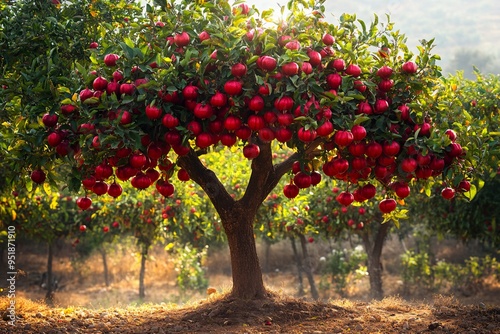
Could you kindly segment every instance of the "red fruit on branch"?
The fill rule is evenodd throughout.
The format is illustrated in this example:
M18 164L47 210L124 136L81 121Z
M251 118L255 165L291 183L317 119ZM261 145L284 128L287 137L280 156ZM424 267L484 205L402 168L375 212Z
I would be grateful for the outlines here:
M162 114L162 110L161 109L157 107L152 105L148 105L145 109L145 113L148 119L153 120L159 119L160 118Z
M299 65L295 62L290 62L282 65L281 68L282 73L286 76L290 76L297 75L299 72Z
M458 191L463 192L469 192L471 187L471 183L470 182L466 180L461 180L457 188Z
M195 142L196 146L202 149L206 148L212 145L213 143L213 137L211 133L205 132L201 132L196 138Z
M317 133L317 135L322 137L326 137L333 133L334 129L334 127L332 123L328 120L327 120L316 129Z
M284 196L290 199L297 197L297 196L299 193L300 189L295 184L292 183L285 185L283 189Z
M448 156L452 158L461 156L463 152L463 150L460 144L456 143L451 143L448 147L447 152Z
M247 68L245 64L241 63L235 63L231 68L231 74L234 76L239 78L243 76L247 73Z
M190 37L188 33L187 32L184 32L174 35L173 40L174 44L179 47L183 47L188 45L190 41Z
M240 118L234 115L229 115L224 121L224 128L229 131L234 131L240 128L242 124L242 122Z
M47 127L53 127L57 124L58 118L59 117L55 114L50 114L48 113L43 115L42 120L43 124Z
M391 212L395 210L396 209L397 203L394 199L390 198L382 200L379 204L379 208L382 213L386 214Z
M260 149L258 145L250 143L243 147L243 154L246 158L250 160L256 158L260 153Z
M377 69L377 74L380 78L385 79L387 79L391 77L393 73L393 69L388 66L384 65L378 71Z
M198 103L197 103L194 108L193 113L197 118L202 119L206 119L212 117L212 116L214 113L212 106L210 104Z
M254 95L250 100L248 104L248 108L256 113L257 113L263 110L265 105L264 99L259 95Z
M403 159L400 165L401 169L405 172L407 173L411 173L415 171L417 169L418 165L417 161L415 159L411 158L406 158L404 159Z
M350 205L351 205L354 200L354 196L350 192L344 191L345 192L341 192L336 198L336 201L342 205L346 207Z
M349 64L351 65L348 65L345 71L345 74L349 75L353 77L357 77L361 75L362 72L360 67L359 66L354 64Z
M410 61L405 63L402 65L402 71L405 73L409 74L413 74L417 72L418 68L417 64L414 62Z
M293 179L294 184L299 188L302 189L310 187L312 182L310 174L300 171L297 173L296 173Z
M130 166L137 169L141 169L145 166L147 162L147 158L144 154L140 152L136 152L130 156L129 161Z
M106 90L106 89L108 85L108 81L104 78L102 76L98 76L98 77L94 79L93 84L93 89L96 90L102 91Z
M365 142L352 142L348 147L349 152L354 156L356 157L360 157L364 155L366 150L366 146Z
M317 133L315 129L310 128L306 130L305 127L300 127L297 133L298 139L302 141L303 142L307 142L305 143L312 142L317 137Z
M80 101L82 102L82 103L87 100L93 97L94 96L94 92L88 88L86 88L79 92ZM62 112L66 114L68 114L71 112L65 112L61 109Z
M301 47L300 43L296 40L292 40L288 42L287 42L284 47L287 49L292 50L299 50Z
M445 135L448 136L448 137L453 143L457 139L457 135L455 131L451 129L447 129L445 132Z
M78 198L76 201L77 206L82 210L87 210L92 205L92 201L90 198L86 197L80 197L82 198ZM84 227L83 231L84 230L86 229L85 225L80 226L80 230L82 230L82 226Z
M165 197L169 197L170 196L174 193L175 189L174 185L173 185L167 181L163 180L164 179L160 179L157 181L155 186L158 192Z
M59 132L53 132L48 135L47 139L49 146L54 147L58 146L62 141L63 138Z
M368 115L373 114L373 109L369 102L365 101L361 101L358 105L357 113L360 114L366 114Z
M123 190L121 186L115 182L109 186L107 193L111 196L111 197L116 198L120 196L122 194Z
M227 105L227 96L224 94L220 92L216 92L210 99L210 105L212 105L214 107L223 107Z
M340 130L335 133L334 138L334 142L340 147L346 147L350 145L353 142L354 138L353 134L348 130Z
M320 183L322 178L320 173L316 171L314 171L310 173L311 179L311 185L314 186Z
M188 173L185 169L182 168L178 170L177 175L178 179L185 182L190 180L190 177Z
M367 144L365 154L370 158L376 159L377 158L383 153L383 149L382 145L376 142L369 142L371 143Z
M308 57L309 55L309 60L308 62L314 67L321 65L322 59L321 54L318 52L314 50L309 50L307 53Z
M261 141L265 143L271 142L271 141L275 139L275 135L273 130L272 129L268 127L264 127L258 131L258 136Z
M355 125L351 128L351 132L353 136L353 140L356 141L360 141L364 139L366 137L367 133L366 128L360 125Z
M104 61L105 65L109 67L116 66L117 61L119 58L120 57L116 54L108 54L104 56Z
M145 174L143 172L139 172L137 175L132 178L131 183L132 186L137 189L145 189L149 187L152 183L151 179Z
M404 182L398 181L400 182L396 182L391 185L394 191L399 198L405 198L409 196L410 192L410 188L408 184Z
M276 67L277 65L277 61L273 57L267 56L261 56L263 57L259 57L257 61L257 66L261 69L268 72L272 72Z
M322 38L323 43L328 46L330 46L334 44L335 42L335 38L331 35L327 33L325 33Z
M240 81L236 80L229 80L231 81L227 81L224 85L224 90L228 95L232 96L236 96L241 94L242 92L242 84Z
M92 190L96 195L100 196L106 194L108 190L108 184L103 181L96 181L96 182L93 187Z
M362 196L367 199L370 199L374 197L376 193L376 187L373 185L369 183L368 183L361 188Z
M196 100L196 99L198 95L198 87L197 87L193 85L188 85L186 86L185 86L182 92L183 97L187 100Z
M392 80L388 79L383 79L377 86L380 92L385 92L383 93L389 92L392 87L393 87L394 83Z
M329 66L333 67L337 72L343 72L346 68L346 64L344 60L339 58L332 61Z
M175 116L171 114L165 114L162 119L162 124L166 127L170 129L174 128L178 126L180 122L178 118Z
M274 102L274 107L279 111L283 112L292 110L292 109L294 105L294 101L292 97L288 96L283 96L279 98L277 98Z
M120 89L120 94L122 94L130 96L134 94L135 90L135 85L131 83L123 83L125 84L121 84Z
M210 39L210 34L208 32L204 31L200 32L202 33L199 33L198 37L201 43L202 42L206 40Z
M374 113L379 114L381 114L385 112L389 109L389 104L387 100L383 99L377 99L375 103L374 109Z
M247 123L249 128L254 131L257 131L265 127L265 121L263 117L259 115L250 115L248 118Z
M339 88L342 82L342 76L337 73L331 73L333 74L329 74L326 78L327 83L330 88L335 89L335 90Z
M247 126L246 125L242 125L241 127L236 130L235 131L236 136L240 139L243 140L248 140L252 134L252 130Z
M43 183L46 179L46 175L45 172L40 169L35 169L37 170L33 170L30 176L31 180L36 183L39 184Z
M383 145L383 153L388 156L396 156L400 151L400 146L398 142L394 141L385 141Z
M275 137L279 142L283 143L287 142L292 139L293 135L293 131L288 128L283 127L279 127L281 128L276 129L275 133Z
M450 187L447 187L443 189L442 188L441 195L444 199L450 200L454 198L455 196L455 191L454 189Z

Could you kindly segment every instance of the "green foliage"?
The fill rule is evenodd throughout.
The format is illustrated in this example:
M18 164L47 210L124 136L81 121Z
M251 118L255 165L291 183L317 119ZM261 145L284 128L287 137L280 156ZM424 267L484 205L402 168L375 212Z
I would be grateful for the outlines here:
M177 273L177 284L182 291L193 290L204 291L208 286L208 280L206 277L206 273L203 264L206 259L208 247L206 247L200 250L186 245L184 248L177 248L174 253L175 255L175 269Z
M500 265L494 256L488 255L481 257L477 257L471 256L462 263L450 263L443 260L432 263L428 252L416 252L412 250L408 250L401 256L402 272L401 274L406 293L408 293L412 287L419 289L425 288L438 291L449 286L456 291L460 291L466 295L479 291L487 278L493 277L500 282Z
M417 253L411 250L407 250L404 254L401 255L401 262L402 268L401 275L403 283L405 290L407 290L409 286L426 287L432 286L433 282L433 275L429 258L429 254L425 252Z
M348 286L358 280L368 275L366 266L364 264L367 259L367 255L362 246L358 246L350 250L345 249L339 250L334 249L324 260L322 268L322 277L320 285L323 289L330 289L330 283L328 283L328 279L330 279L335 291L342 296L346 296Z

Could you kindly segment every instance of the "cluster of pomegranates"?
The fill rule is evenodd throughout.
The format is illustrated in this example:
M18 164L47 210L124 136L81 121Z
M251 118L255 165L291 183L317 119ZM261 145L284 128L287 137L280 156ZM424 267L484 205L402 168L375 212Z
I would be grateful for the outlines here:
M108 53L102 59L102 68L91 73L94 78L90 86L80 90L78 103L62 104L59 115L46 113L42 120L48 130L47 142L60 156L73 155L83 175L82 186L90 193L118 197L123 190L116 180L129 181L136 189L146 189L154 184L159 193L169 197L175 190L169 179L174 171L176 157L186 155L192 150L204 150L220 145L231 147L241 143L243 155L249 160L260 156L260 145L276 140L300 151L312 146L320 147L330 158L321 167L325 175L360 186L352 193L345 191L337 196L337 201L344 206L374 197L376 188L367 181L375 179L394 191L399 198L409 196L408 182L414 178L425 179L439 174L463 153L452 130L446 133L452 143L441 152L424 151L417 145L406 146L405 142L410 136L429 137L433 129L430 120L417 125L407 104L394 105L392 98L402 92L394 86L393 76L412 76L418 72L417 63L410 61L402 63L397 71L384 64L374 73L336 55L335 38L326 32L320 42L304 47L294 35L283 34L278 40L278 51L265 55L258 40L261 30L250 27L242 39L254 56L254 62L245 53L239 61L226 61L216 48L211 54L210 61L204 68L203 76L191 77L186 84L155 90L149 84L157 70L171 66L178 66L177 71L197 71L199 64L181 65L180 61L190 46L201 50L210 47L211 35L205 30L195 36L183 30L166 38L165 47L170 52L173 65L152 63L131 68L131 77L124 78L120 54ZM335 98L341 90L352 90L365 97L353 108L344 110L354 118L364 116L364 120L348 128L336 125L335 119L344 116L334 108ZM292 198L298 195L299 189L318 184L321 174L295 164L293 181L284 188L285 197ZM130 147L121 142L108 143L107 139L118 128L122 131L132 129L142 131L141 147ZM285 88L288 82L315 81L321 91L309 91L298 97ZM374 125L381 116L391 121L386 131L392 139L376 140ZM111 99L128 102L117 108L103 111L103 106ZM301 52L300 60L283 62L279 56L292 52ZM394 199L385 199L380 207L384 213L395 209ZM83 210L91 206L91 200L86 195L76 202ZM40 169L32 177L35 183L43 183L45 176ZM234 15L248 15L248 6L239 5ZM179 180L189 180L187 172L181 169L178 173ZM442 196L452 198L455 190L448 187ZM89 139L84 151L79 145L82 136ZM369 98L371 84L376 84L375 99ZM92 156L103 152L103 160L95 161ZM221 81L223 71L230 72L229 79ZM352 81L352 87L343 86L344 80ZM379 54L385 58L390 51L385 49ZM158 21L155 26L161 30L165 25ZM331 103L325 103L325 97L330 97ZM98 48L98 43L93 43L90 48Z

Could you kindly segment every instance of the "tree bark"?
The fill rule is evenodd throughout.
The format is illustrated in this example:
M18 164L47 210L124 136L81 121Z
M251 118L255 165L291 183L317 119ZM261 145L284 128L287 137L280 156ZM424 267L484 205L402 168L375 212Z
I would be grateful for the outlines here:
M108 266L107 261L107 254L104 248L102 247L100 247L99 251L100 251L103 263L103 270L105 285L107 287L109 287L110 283L109 278Z
M297 267L299 285L298 290L298 296L302 297L305 294L303 284L303 279L302 272L303 274L302 262L298 253L297 248L295 243L295 239L291 237L290 239L294 257Z
M145 286L144 282L145 280L145 274L147 257L150 244L142 244L141 247L141 263L140 267L139 284L139 297L141 300L145 298Z
M382 272L383 270L381 260L382 249L390 227L390 223L389 222L381 224L373 236L373 240L370 239L372 233L364 232L361 234L363 242L368 258L368 269L370 285L370 292L373 299L379 300L383 298L384 292L383 294Z
M266 291L263 284L262 273L257 253L253 229L253 216L249 212L250 219L243 219L251 221L241 221L238 216L234 217L237 221L229 222L227 221L223 224L230 227L225 229L228 240L230 252L233 285L231 294L237 298L246 299L258 299L266 297Z
M48 305L52 306L54 302L53 280L53 243L49 241L48 246L47 271L47 292L45 297L45 301Z
M314 300L318 300L319 299L319 295L316 287L313 274L312 269L311 261L307 250L307 242L305 236L301 233L296 233L298 234L301 245L304 263L304 271L309 282L311 294Z

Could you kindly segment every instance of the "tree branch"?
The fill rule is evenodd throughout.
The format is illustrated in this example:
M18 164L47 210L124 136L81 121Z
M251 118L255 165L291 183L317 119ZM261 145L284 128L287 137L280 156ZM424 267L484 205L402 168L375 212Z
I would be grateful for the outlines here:
M210 199L221 218L226 216L235 202L213 171L205 167L199 158L197 153L192 150L186 155L179 157L177 160L177 164L186 170L193 181L199 185L200 185Z

